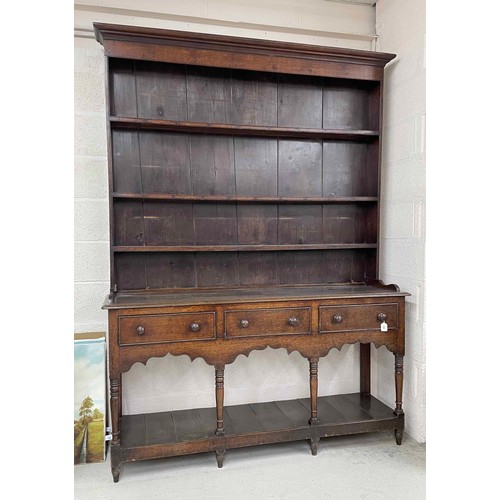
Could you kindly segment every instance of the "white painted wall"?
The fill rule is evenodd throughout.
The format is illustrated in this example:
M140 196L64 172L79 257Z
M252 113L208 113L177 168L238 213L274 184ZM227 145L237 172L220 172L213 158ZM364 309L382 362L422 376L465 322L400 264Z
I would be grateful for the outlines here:
M144 0L139 3L132 0L96 0L75 3L75 296L75 332L106 331L106 314L100 307L109 289L109 246L104 81L104 61L102 48L93 38L92 22L107 22L260 38L370 50L374 48L375 8L371 6L319 0L193 0L189 2ZM213 369L199 359L191 363L187 356L175 357L169 355L161 359L152 359L144 366L136 363L124 377L124 413L134 413L214 405L214 390ZM308 396L308 362L299 355L268 349L253 353L247 358L241 355L232 365L226 366L225 395L227 404ZM404 259L419 260L421 253L415 253L413 233L408 234L407 221L413 229L413 218L403 215L423 210L422 192L418 202L412 193L413 177L398 174L398 169L386 178L389 183L384 215L388 221L383 236L383 252L392 255L391 262L382 260L382 269L403 269L387 277L414 294L409 316L421 318L423 305L419 302L420 310L414 307L417 284L404 274ZM346 346L339 352L335 350L319 362L319 394L358 391L358 346ZM392 407L394 403L393 368L382 354L374 351L373 358L379 357L384 364L384 370L374 370L374 377L379 394ZM390 169L404 148L407 136L402 136L396 151L388 141ZM387 114L391 124L406 110L393 110L389 107ZM410 434L421 426L408 417ZM417 395L406 409L421 405ZM406 359L419 359L415 347ZM399 183L399 199L395 194L395 183ZM393 217L402 213L403 219L399 221ZM423 291L423 277L418 283ZM387 3L406 3L395 0ZM409 91L402 86L400 92Z
M378 0L376 7L377 50L398 54L386 69L384 101L384 128L383 133L381 213L382 220L380 274L382 280L387 283L397 283L402 290L410 292L412 296L407 298L405 372L403 404L407 432L420 443L425 441L425 268L424 254L425 250L425 115L426 111L425 92L425 0ZM381 347L375 354L377 360L373 391L380 399L389 405L393 405L392 390L394 383L394 356Z

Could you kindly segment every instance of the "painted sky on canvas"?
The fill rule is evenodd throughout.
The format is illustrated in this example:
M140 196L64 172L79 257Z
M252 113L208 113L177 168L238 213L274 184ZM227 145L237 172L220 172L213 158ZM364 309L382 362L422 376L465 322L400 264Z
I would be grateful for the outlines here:
M74 396L75 400L74 407L74 420L80 419L79 410L82 402L88 395L92 398L94 405L103 413L105 413L105 344L102 340L98 342L75 342L74 355Z

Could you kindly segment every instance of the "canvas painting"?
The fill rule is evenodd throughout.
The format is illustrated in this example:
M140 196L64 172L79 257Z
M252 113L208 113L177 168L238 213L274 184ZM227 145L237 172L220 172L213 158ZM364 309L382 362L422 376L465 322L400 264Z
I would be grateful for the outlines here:
M74 464L100 462L105 459L106 398L106 350L105 337L100 338L82 339L75 340L74 350Z

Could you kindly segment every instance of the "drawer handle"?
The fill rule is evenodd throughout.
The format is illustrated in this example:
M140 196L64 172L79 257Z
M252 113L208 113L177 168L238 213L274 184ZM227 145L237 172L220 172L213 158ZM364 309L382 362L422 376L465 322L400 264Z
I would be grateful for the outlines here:
M296 326L300 323L299 322L298 318L294 317L290 317L288 320L288 324L291 326Z
M377 317L378 319L379 320L383 322L386 320L387 316L385 313L379 313Z
M249 321L244 319L241 319L239 323L241 328L247 328L249 325Z
M140 335L144 335L145 331L145 328L142 326L137 326L136 331L137 334Z
M192 332L196 332L200 330L200 325L198 323L194 322L190 324L190 329Z
M338 323L342 322L342 316L337 314L333 317L333 321L334 323Z

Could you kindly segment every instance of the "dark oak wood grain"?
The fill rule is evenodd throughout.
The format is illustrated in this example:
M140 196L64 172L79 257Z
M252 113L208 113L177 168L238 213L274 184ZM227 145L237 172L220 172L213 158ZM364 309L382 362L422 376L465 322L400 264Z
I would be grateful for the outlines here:
M139 118L163 118L173 120L187 120L186 85L186 76L184 67L175 65L170 65L167 69L163 64L154 62L143 62L136 62L135 70L137 105L137 114Z
M113 130L151 130L209 134L241 136L270 137L305 139L331 139L371 143L378 138L380 133L378 129L316 129L301 127L266 126L250 125L239 125L220 123L193 122L159 119L150 119L110 116L110 124Z
M129 458L145 455L152 445L170 445L169 453L160 456L173 456L178 455L182 445L189 442L195 445L200 441L204 442L204 451L213 451L221 440L227 448L246 446L242 438L249 437L265 440L269 442L294 440L308 434L309 399L300 399L228 406L224 407L224 422L231 422L230 426L225 426L224 439L217 439L210 423L216 415L216 408L206 408L135 415L123 415L122 420L123 431L122 444ZM366 432L367 428L372 431L385 429L388 424L396 427L397 419L391 409L372 396L365 398L358 394L344 394L318 398L318 407L322 409L323 419L315 425L315 434L321 438L339 435Z
M110 237L110 293L102 307L108 311L110 398L112 431L111 466L113 480L118 482L123 462L214 451L217 465L222 468L227 449L296 440L306 440L315 456L323 437L391 429L400 445L405 422L402 405L405 310L405 292L378 280L380 205L380 144L384 66L396 56L389 54L299 44L95 23L96 39L103 45L106 61L107 129L109 165ZM132 365L168 355L201 358L214 368L214 407L124 416L122 376ZM241 356L267 347L300 353L309 369L309 398L225 406L225 367ZM320 396L319 372L322 360L331 350L360 343L360 393ZM386 348L395 355L395 406L393 410L370 395L370 345Z
M232 115L232 98L231 71L204 67L190 66L186 68L186 78L187 88L186 92L187 110L187 117L189 121L194 122L219 123L229 123Z
M199 66L239 69L280 73L311 75L373 81L381 81L383 77L383 68L396 55L379 52L370 52L358 50L264 40L167 30L100 23L94 23L96 38L104 47L106 56L111 57L185 64L188 60Z
M278 93L278 125L285 127L310 128L323 128L322 112L323 106L323 84L322 80L307 77L289 76L281 76L279 80Z

